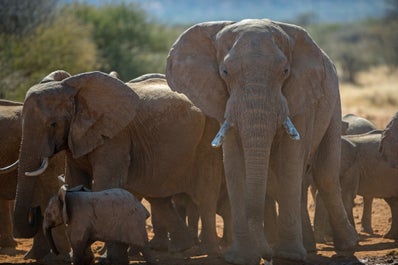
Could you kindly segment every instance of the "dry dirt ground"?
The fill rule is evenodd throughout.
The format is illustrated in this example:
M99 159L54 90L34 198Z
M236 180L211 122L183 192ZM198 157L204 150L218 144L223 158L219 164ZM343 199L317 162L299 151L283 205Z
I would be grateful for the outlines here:
M277 260L272 261L274 265L293 265L297 264L314 265L351 265L364 264L368 265L387 264L394 264L398 265L398 242L388 239L382 237L389 230L391 219L391 214L387 204L381 199L375 199L373 203L373 209L372 222L374 233L373 235L359 233L359 245L357 249L354 253L335 253L332 242L328 242L324 244L317 244L318 252L309 254L306 262L292 262ZM154 252L155 257L159 260L159 264L168 265L183 265L181 264L194 265L204 264L213 265L224 265L228 264L220 257L209 257L205 255L200 256L190 255L186 253L171 254L163 252ZM11 251L6 249L0 250L0 263L5 264L27 264L40 265L45 263L32 260L24 260L23 256L31 245L31 239L18 240L18 245L16 249ZM354 211L355 222L358 232L360 227L360 219L362 215L362 198L357 196ZM138 258L130 257L130 264L136 264L145 263L142 259ZM220 236L222 232L222 220L217 217L217 226ZM97 252L103 244L97 241L92 247L93 251ZM311 216L313 215L314 206L310 201L309 208ZM58 265L69 264L64 262L54 262L48 265ZM150 238L152 235L151 225L148 225L148 232Z

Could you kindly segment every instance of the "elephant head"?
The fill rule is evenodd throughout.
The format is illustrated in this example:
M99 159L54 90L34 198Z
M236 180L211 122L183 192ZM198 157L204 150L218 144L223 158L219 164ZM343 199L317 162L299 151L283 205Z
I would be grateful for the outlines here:
M172 47L167 60L166 77L169 85L172 89L185 94L201 109L208 115L215 118L223 125L212 144L217 147L222 144L223 136L227 137L233 129L238 148L242 149L241 155L237 161L244 165L246 194L240 197L245 199L247 222L250 226L254 219L261 224L271 150L277 142L275 137L287 137L278 131L284 127L290 137L299 141L300 127L295 128L292 122L301 114L313 106L323 95L323 83L326 75L324 61L328 59L312 40L303 28L292 25L275 22L265 19L248 19L237 22L227 21L200 23L183 32ZM232 208L237 208L236 201L232 200ZM238 185L228 185L229 191ZM240 229L234 220L234 229ZM306 126L301 124L303 131Z
M31 213L32 197L37 176L44 172L49 157L62 150L67 149L74 158L79 158L104 143L105 140L113 137L129 124L135 116L138 103L138 96L126 85L122 81L100 72L92 72L71 76L63 71L57 71L44 78L42 82L30 88L27 93L22 113L22 138L19 157L19 166L17 192L14 211L14 236L19 237L32 237L40 226L40 217Z
M59 190L58 194L52 197L49 202L44 214L43 226L43 230L46 237L50 246L54 253L58 255L59 253L51 233L52 229L63 224L67 224L68 222L67 202L66 201L67 186L63 185Z
M398 168L398 115L398 111L392 118L383 131L379 148L379 151L384 159L389 163L391 167Z

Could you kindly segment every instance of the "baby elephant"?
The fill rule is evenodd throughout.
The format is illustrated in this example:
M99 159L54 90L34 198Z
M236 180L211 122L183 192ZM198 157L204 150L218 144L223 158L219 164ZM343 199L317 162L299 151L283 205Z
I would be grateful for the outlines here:
M55 243L51 234L51 229L62 224L66 224L66 230L73 252L73 265L93 264L94 257L90 247L92 243L98 240L103 241L112 242L126 246L126 252L128 246L133 246L139 249L148 263L154 263L154 259L150 253L145 225L145 220L149 217L149 213L139 200L126 190L117 188L96 192L92 192L80 185L68 190L68 185L63 185L60 189L57 195L51 198L45 211L45 215L43 225L44 232L54 253L58 255ZM122 264L129 264L128 259Z

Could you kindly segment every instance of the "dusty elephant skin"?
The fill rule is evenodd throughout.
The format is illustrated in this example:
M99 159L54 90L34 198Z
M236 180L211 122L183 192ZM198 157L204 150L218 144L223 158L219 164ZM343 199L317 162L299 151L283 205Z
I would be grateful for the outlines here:
M326 209L321 199L320 198L316 200L316 205L314 221L314 231L317 242L329 241L332 236L332 233ZM370 121L364 118L354 114L345 114L342 118L342 135L355 135L369 132L377 129L375 125ZM363 212L361 222L361 231L372 233L371 220L373 196L364 194L363 199ZM344 158L348 155L344 153L351 149L343 148L342 151L342 156L341 163L348 167L349 163ZM356 192L354 190L350 190L350 195L343 194L343 198L350 198L351 194ZM345 202L345 208L350 210L350 206L347 205L347 199ZM343 138L342 141L343 147L345 147L346 142ZM352 211L349 210L347 215L352 216ZM340 172L340 183L342 180L342 176ZM355 179L359 181L356 176Z
M170 196L180 193L187 193L197 205L203 223L203 247L210 253L218 252L218 245L215 229L215 219L216 205L222 176L221 171L222 166L221 151L214 149L208 144L216 133L219 125L214 119L207 117L187 99L184 95L171 91L164 79L158 78L127 84L107 74L100 72L92 72L71 76L64 71L55 71L38 84L28 90L24 104L22 117L24 122L19 160L18 183L14 215L14 233L19 237L25 237L32 229L26 218L30 208L37 175L44 171L47 158L65 149L67 159L65 174L66 183L70 186L84 185L96 191L117 187L122 187L139 197L145 197L158 212L164 211L163 215L172 216L174 221L166 223L176 250L182 250L193 246L193 239L181 229L185 225L167 205ZM126 253L116 246L109 245L108 256L111 262L124 260Z
M340 159L341 107L336 70L329 58L313 41L304 29L297 26L267 20L248 19L237 22L230 21L208 22L195 25L182 33L171 49L167 60L166 77L172 89L186 94L195 105L224 125L225 134L219 134L214 145L222 145L224 156L224 165L233 218L234 243L225 256L227 261L237 264L258 264L260 257L271 259L272 252L263 232L263 214L268 172L272 171L276 178L274 190L279 204L279 242L273 250L274 257L298 260L305 259L306 255L302 240L300 200L302 192L302 179L305 168L310 161L317 165L313 172L316 184L330 214L334 235L335 249L350 249L357 245L357 235L345 212L340 192L338 171ZM299 139L295 126L301 138L298 142L289 138Z
M342 147L341 182L343 199L347 212L352 223L354 223L354 218L352 212L354 199L356 194L366 197L382 198L387 202L390 207L392 215L391 227L389 232L384 236L388 238L398 239L398 226L397 222L398 206L398 169L391 168L387 162L382 159L381 155L378 151L381 139L381 131L377 130L364 134L342 136Z
M379 148L380 153L381 151L382 156L390 165L391 166L395 168L398 168L398 118L398 111L392 118L387 125L382 134L382 138L381 141Z
M19 102L0 100L0 166L10 165L18 159L19 150L22 132L22 127L21 116L23 104ZM1 167L0 174L0 247L5 248L10 247L15 248L16 244L13 238L11 216L17 185L17 169L18 163L15 163L13 167L5 169ZM51 160L47 172L38 179L37 189L34 194L34 201L32 201L32 206L39 206L44 209L52 195L57 192L60 184L56 177L57 174L61 174L64 170L64 154L61 153ZM46 260L51 259L50 250L45 238L41 229L31 235L34 238L32 247L25 256L26 259L31 259L42 260L44 257ZM67 256L70 248L65 235L64 229L61 227L54 230L54 236L59 243L59 249L62 254Z
M117 242L125 245L125 251L127 251L127 246L133 246L139 248L147 262L153 263L155 261L149 249L148 239L145 226L145 221L149 217L149 213L139 200L126 190L117 188L96 192L86 191L82 185L68 190L67 185L63 185L60 189L57 195L51 198L49 203L46 209L43 224L43 229L48 238L54 252L58 253L51 234L52 229L62 224L67 225L67 234L73 250L73 264L78 265L92 264L95 259L90 247L96 240ZM127 258L122 264L128 264Z

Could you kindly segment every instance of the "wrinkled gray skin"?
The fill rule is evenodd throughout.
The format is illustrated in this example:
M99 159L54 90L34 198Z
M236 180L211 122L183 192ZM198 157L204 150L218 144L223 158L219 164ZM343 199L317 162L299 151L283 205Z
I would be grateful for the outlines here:
M148 263L154 262L149 247L146 229L146 220L149 216L149 213L136 197L127 191L122 189L117 188L105 190L98 192L91 192L83 189L83 186L77 187L67 190L67 186L63 185L60 189L57 195L51 198L44 215L43 230L50 242L54 253L58 252L51 234L52 229L63 224L67 225L66 230L73 252L73 264L78 265L89 265L94 263L94 257L90 247L95 241L108 241L123 245L127 252L127 246L133 246L139 249ZM128 264L128 259L123 262Z
M157 207L156 212L171 216L168 229L178 251L193 246L193 240L184 234L177 222L182 221L168 206L170 196L180 193L187 193L198 205L202 221L204 234L202 244L209 253L218 251L215 223L216 204L221 181L222 155L220 150L214 149L208 144L216 133L219 126L216 121L207 117L183 95L170 90L164 79L155 78L141 82L126 84L115 78L100 72L92 72L71 76L64 71L56 71L45 78L48 82L36 85L28 90L23 109L23 133L20 156L17 193L14 214L14 234L20 237L30 235L32 229L25 217L31 206L31 194L35 189L34 178L26 176L25 172L35 171L46 157L50 157L61 150L65 150L67 157L65 179L69 186L84 185L98 191L115 187L122 187L140 197L144 197L151 203L151 207ZM117 262L124 259L125 252L117 246L108 245L108 256L111 262Z
M383 158L389 163L391 167L398 168L398 112L394 114L394 115L387 125L382 134L382 139L380 145L379 150L382 155Z
M189 231L191 234L195 242L199 242L198 228L200 215L199 217L197 206L193 202L190 197L185 194L179 194L172 196L173 204L176 209L182 218L187 221ZM221 216L223 220L223 235L220 242L220 246L223 248L229 247L232 242L232 221L230 205L225 180L225 178L223 178L220 189L220 193L217 202L217 214Z
M0 100L0 166L6 166L16 161L18 157L22 131L21 119L22 103L4 100ZM13 238L11 217L17 184L17 168L13 167L6 171L0 171L0 248L15 247L16 243ZM64 171L64 153L60 154L51 159L48 171L38 178L37 189L34 195L34 200L31 206L39 206L41 209L45 208L50 198L60 188L60 183L56 177ZM50 249L41 229L33 236L33 244L31 248L24 257L25 259L48 260L54 257L50 254ZM54 235L59 243L59 250L66 259L70 248L65 235L64 228L60 227L54 231Z
M316 204L314 220L314 232L317 243L318 242L330 241L332 234L331 227L330 227L326 210L322 201L322 199L316 199ZM352 135L366 133L377 129L375 125L370 121L364 118L354 114L345 114L342 118L342 135ZM363 214L361 220L361 230L368 233L372 233L371 221L372 205L373 197L365 195L363 197L364 204L363 209ZM351 211L346 213L349 215L353 215ZM316 195L313 189L312 192Z
M223 125L220 133L213 143L215 147L222 145L224 157L224 166L233 219L233 243L224 256L227 261L236 264L258 264L261 258L269 259L275 257L296 260L304 260L307 254L303 244L301 209L302 184L304 172L312 160L317 166L313 173L322 197L327 205L333 225L335 248L340 249L350 249L356 246L357 236L347 217L341 198L338 171L340 160L341 109L337 75L333 64L327 56L313 41L306 31L298 26L262 19L247 19L240 21L221 21L198 23L181 34L170 50L166 67L166 77L171 89L186 94L196 106ZM278 242L272 250L264 235L264 202L269 181L273 174L276 178L269 190L274 190L279 206ZM327 177L321 172L328 172Z
M377 198L382 198L387 202L390 207L392 215L391 228L385 237L394 239L398 239L398 169L392 167L383 159L378 151L381 140L381 135L382 131L377 130L364 134L342 136L342 146L341 181L343 200L351 222L354 222L352 211L355 195L359 195L364 197Z

